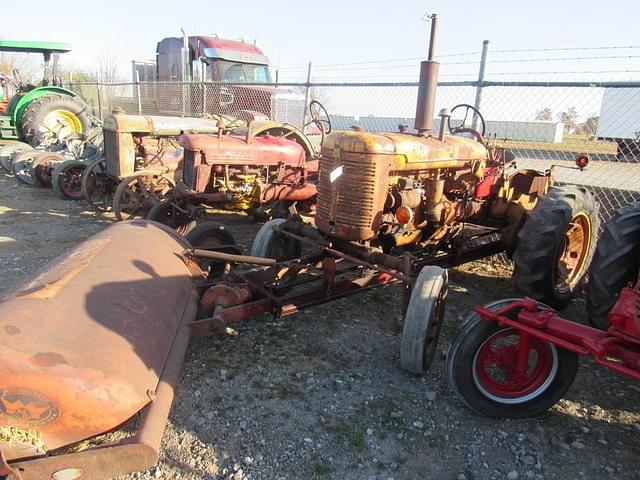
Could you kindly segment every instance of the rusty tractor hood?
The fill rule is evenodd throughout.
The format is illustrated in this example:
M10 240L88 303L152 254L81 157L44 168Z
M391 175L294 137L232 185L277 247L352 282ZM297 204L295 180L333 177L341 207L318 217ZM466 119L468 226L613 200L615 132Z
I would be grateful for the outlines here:
M218 130L218 124L217 120L200 118L140 115L130 115L123 113L113 113L105 118L103 124L103 130L121 133L149 133L155 135L177 136L183 133L216 133Z
M210 165L219 164L260 166L275 166L282 163L288 166L301 167L305 164L306 157L304 148L294 141L281 137L266 135L255 137L232 135L222 135L186 134L181 137L181 141L186 151L198 152L202 155L203 163Z
M180 254L188 244L174 232L155 222L138 221L117 223L84 242L80 246L49 264L33 279L3 297L0 304L0 429L19 431L38 438L44 445L34 452L34 445L0 438L0 449L8 460L25 457L66 446L111 430L126 422L151 401L185 310L193 300L194 280Z
M430 136L426 137L397 133L374 133L359 131L336 131L326 136L322 145L322 156L336 159L340 157L340 152L360 154L388 155L393 157L391 171L415 170L434 168L462 168L475 160L484 161L487 156L487 149L480 142L457 136L447 135L442 142L436 137Z

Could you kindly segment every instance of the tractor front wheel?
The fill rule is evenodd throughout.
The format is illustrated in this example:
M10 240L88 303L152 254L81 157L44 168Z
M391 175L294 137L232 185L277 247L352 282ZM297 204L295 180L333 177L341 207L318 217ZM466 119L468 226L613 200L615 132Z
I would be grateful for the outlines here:
M11 159L11 167L15 177L20 183L33 186L36 183L30 174L30 167L32 162L39 152L36 150L26 150L14 154Z
M79 200L82 198L81 185L81 178L86 168L86 164L78 160L66 160L66 161L54 164L51 181L52 187L54 191L60 198L68 200Z
M515 266L512 279L515 289L522 294L548 304L556 308L562 308L568 304L587 272L594 253L599 224L598 205L592 194L580 187L557 187L551 189L548 194L541 197L532 211L528 213L526 220L518 234L518 241L513 258Z
M442 325L444 320L445 302L447 294L448 275L446 270L436 266L425 266L420 272L413 287L404 321L400 356L402 368L414 374L424 374L430 366L435 354Z
M117 181L108 175L106 169L106 161L104 157L100 157L90 164L84 172L81 181L81 192L83 197L92 207L101 212L106 212L111 211L114 194L117 187Z
M447 357L447 371L449 383L458 397L468 408L481 415L497 418L524 418L539 415L559 401L570 387L576 375L578 366L578 355L515 329L500 327L497 322L484 320L475 311L465 320L450 347ZM489 303L486 308L495 311L511 303L513 299ZM518 313L513 311L508 315L515 319ZM541 303L539 308L545 308Z
M44 152L37 155L31 164L31 176L35 181L36 185L45 188L52 188L52 172L55 164L60 163L64 161L64 157L60 154L49 152Z
M196 227L186 234L186 238L193 248L233 254L239 254L241 253L232 234L223 225L216 222L204 222ZM227 267L226 262L205 258L198 258L197 261L200 268L206 273L208 278L213 278L224 272Z
M14 154L21 152L33 150L33 147L25 143L21 142L12 142L14 143L9 143L0 147L0 166L7 172L13 174L12 163L12 158Z
M181 235L185 235L196 227L196 220L191 215L189 211L181 206L180 203L172 198L167 198L153 206L146 215L146 219L158 222L168 226L175 230Z
M300 241L283 236L278 233L276 228L284 224L287 220L283 218L276 218L265 223L259 230L254 240L251 251L251 256L266 258L272 258L278 261L285 261L297 258L301 255L302 247Z
M115 192L113 202L113 210L116 217L120 221L138 218L145 218L150 209L172 192L175 184L170 178L158 173L140 171L122 181L118 186Z

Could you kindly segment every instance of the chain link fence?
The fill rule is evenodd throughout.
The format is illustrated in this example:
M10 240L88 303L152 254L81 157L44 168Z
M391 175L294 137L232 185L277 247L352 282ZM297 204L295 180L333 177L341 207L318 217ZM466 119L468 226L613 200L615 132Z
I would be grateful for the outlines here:
M640 82L601 82L597 84L574 82L475 82L442 82L437 90L436 113L445 108L450 109L452 127L462 122L465 108L452 109L459 104L476 105L481 112L485 122L476 119L475 125L489 141L508 147L517 156L517 167L545 170L556 164L555 175L557 182L585 186L595 193L600 201L603 220L607 220L616 209L630 202L640 200ZM312 100L320 101L328 110L334 129L349 129L357 125L371 132L398 131L400 125L408 125L412 129L418 88L416 83L323 83L255 84L152 82L154 83L74 84L69 85L88 102L96 115L102 118L118 106L131 114L201 117L210 114L234 116L248 121L254 118L268 118L303 128L307 114L305 106ZM574 159L581 154L587 154L591 161L588 168L582 172L574 168ZM439 119L435 119L434 130L439 129ZM473 119L466 118L467 126Z

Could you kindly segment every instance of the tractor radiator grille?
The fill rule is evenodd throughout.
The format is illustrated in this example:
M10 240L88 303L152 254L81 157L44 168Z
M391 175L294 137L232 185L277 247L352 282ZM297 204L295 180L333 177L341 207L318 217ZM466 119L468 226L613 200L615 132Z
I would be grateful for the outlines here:
M191 188L195 188L194 181L194 151L185 149L184 154L183 168L182 179L183 183Z
M387 191L387 174L386 161L378 155L344 153L338 158L321 157L320 164L318 192L317 221L318 228L325 233L346 240L367 240L376 235L380 225L381 216ZM341 176L331 183L330 173L340 166L343 168Z
M106 171L119 178L120 176L120 167L118 159L118 146L117 133L109 130L103 130L104 142L104 148L106 163Z

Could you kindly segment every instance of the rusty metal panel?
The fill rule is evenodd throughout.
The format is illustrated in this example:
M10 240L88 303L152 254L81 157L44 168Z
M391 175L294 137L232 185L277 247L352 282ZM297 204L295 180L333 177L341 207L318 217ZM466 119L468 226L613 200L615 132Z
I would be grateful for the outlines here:
M154 222L137 221L119 223L90 238L75 249L50 264L35 278L8 294L0 302L0 424L31 432L40 437L49 451L111 430L123 423L151 401L193 287L193 278L179 255L187 245L176 233ZM19 444L0 446L8 460L21 456Z

